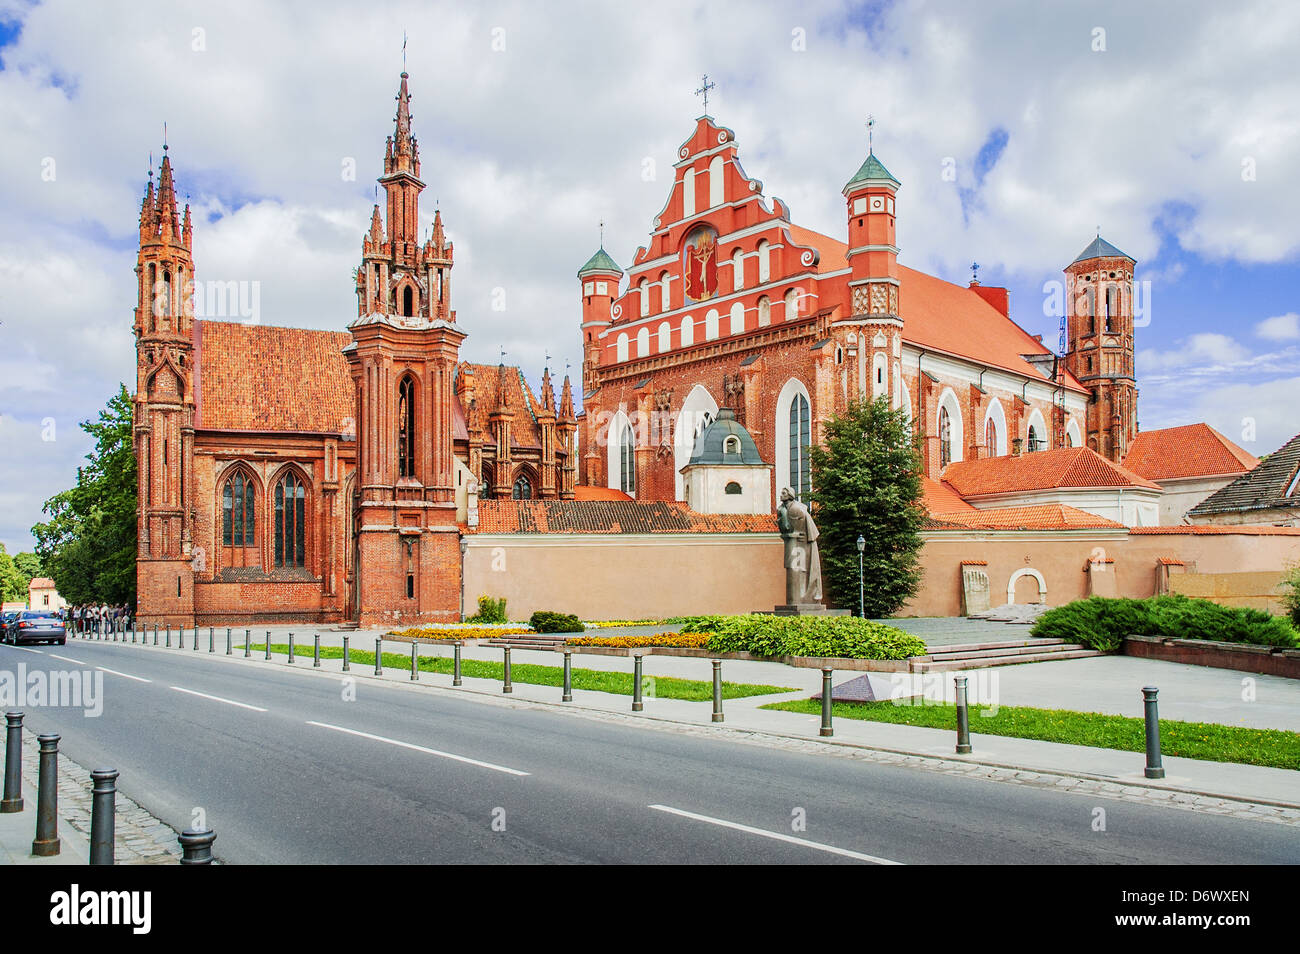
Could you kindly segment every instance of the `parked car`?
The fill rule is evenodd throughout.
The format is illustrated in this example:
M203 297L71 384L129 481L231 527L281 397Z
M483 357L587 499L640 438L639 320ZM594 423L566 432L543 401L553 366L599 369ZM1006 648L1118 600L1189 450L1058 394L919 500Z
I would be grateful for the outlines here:
M12 623L23 610L5 610L0 616L0 640L8 641L8 626Z
M51 613L38 611L22 611L7 625L5 630L7 641L15 645L24 642L44 642L64 645L66 641L66 631L65 624Z

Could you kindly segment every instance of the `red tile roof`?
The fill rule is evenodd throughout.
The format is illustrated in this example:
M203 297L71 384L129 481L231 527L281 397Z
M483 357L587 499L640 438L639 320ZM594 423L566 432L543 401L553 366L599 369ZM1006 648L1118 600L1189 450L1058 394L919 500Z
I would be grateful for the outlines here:
M1126 468L1150 480L1242 474L1252 470L1259 464L1259 460L1204 422L1190 425L1140 432L1131 445L1123 462Z
M707 515L694 512L682 502L600 501L591 500L555 501L488 500L479 502L479 533L655 534L660 533L777 533L776 517L772 515Z
M489 426L490 416L499 404L502 372L510 408L513 412L511 423L511 447L541 448L540 432L536 420L540 406L530 387L525 383L518 367L462 362L457 366L456 391L462 405L466 421L471 428L475 426L485 429ZM463 376L466 369L471 370L474 378L474 407L469 407L469 395L464 391L465 381Z
M968 503L947 484L938 482L922 474L923 504L928 512L952 512L977 509Z
M930 514L924 528L928 530L1059 530L1092 529L1125 529L1124 525L1100 516L1062 504L1050 504L1023 507L999 508Z
M579 485L574 488L574 499L581 501L629 501L633 499L630 495L618 489L613 488Z
M39 577L33 577L29 583L29 589L55 589L55 583L51 578Z
M942 473L943 479L962 497L1056 489L1137 487L1160 490L1158 485L1110 461L1086 447L1054 449L1015 456L1004 456L957 462L948 465Z
M900 308L904 321L903 336L905 341L931 351L948 353L1043 380L1043 375L1020 356L1025 354L1048 355L1052 352L969 287L948 282L934 276L900 265ZM794 224L788 230L798 244L814 247L820 252L819 271L826 272L848 268L846 243ZM1066 387L1086 393L1081 383L1062 367L1061 374Z
M200 320L193 323L197 371L196 392L196 429L342 433L345 420L355 414L352 383L342 348L353 340L348 333L237 323Z

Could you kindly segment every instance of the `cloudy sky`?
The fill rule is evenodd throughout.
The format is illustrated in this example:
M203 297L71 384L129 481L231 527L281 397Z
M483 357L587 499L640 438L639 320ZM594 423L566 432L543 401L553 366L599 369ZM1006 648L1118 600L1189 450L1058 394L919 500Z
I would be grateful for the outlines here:
M1097 232L1138 260L1138 279L1151 282L1149 323L1137 331L1143 429L1206 420L1256 454L1269 453L1300 428L1300 3L778 3L510 4L74 2L0 1L0 543L26 550L44 498L71 484L88 444L76 423L97 413L120 381L135 382L131 321L139 199L166 127L180 192L194 205L196 277L257 287L260 322L340 330L355 313L352 279L392 118L404 30L429 222L436 197L456 247L454 298L470 359L496 361L501 347L535 381L549 350L554 368L579 361L577 269L597 247L602 219L607 250L629 263L668 194L674 150L692 131L702 73L716 83L709 112L736 132L746 172L788 203L797 222L839 237L844 233L840 189L866 155L865 117L874 115L876 152L901 182L898 229L903 262L964 283L975 259L983 282L1010 287L1013 319L1054 345L1058 329L1044 290Z

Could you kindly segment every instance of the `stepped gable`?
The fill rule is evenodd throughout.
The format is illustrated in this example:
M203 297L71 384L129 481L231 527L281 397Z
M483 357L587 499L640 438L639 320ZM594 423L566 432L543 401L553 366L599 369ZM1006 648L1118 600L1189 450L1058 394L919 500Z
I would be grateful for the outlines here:
M342 433L346 421L355 415L354 391L343 349L352 339L348 333L231 322L198 320L194 322L194 348L198 370L195 381L196 428L216 430Z
M1259 465L1259 460L1204 422L1189 425L1139 432L1123 461L1124 468L1150 480L1219 476L1247 473Z
M1005 456L950 463L943 473L943 480L964 498L995 494L1071 488L1114 488L1133 487L1160 490L1160 486L1110 461L1088 448L1076 447L1043 451L1014 456Z
M680 533L777 533L776 517L772 515L739 515L699 514L680 502L646 502L630 500L484 500L479 503L479 521L477 529L467 532L494 533L640 534Z

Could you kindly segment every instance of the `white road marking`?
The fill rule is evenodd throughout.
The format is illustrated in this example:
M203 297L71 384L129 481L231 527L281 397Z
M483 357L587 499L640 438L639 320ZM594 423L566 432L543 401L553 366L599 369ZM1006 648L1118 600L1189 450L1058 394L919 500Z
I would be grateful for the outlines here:
M258 712L267 712L268 710L264 708L188 689L176 686L169 687L173 690L218 702Z
M146 678L133 675L110 669L106 667L98 666L95 669L111 674L140 682L150 683L153 681Z
M530 773L410 743L339 726L308 720L307 724L408 749L516 776L528 776Z
M39 654L47 654L43 651L29 648L15 645L14 644L11 648L27 652Z
M51 652L49 654L52 658L71 663L83 666L87 664L82 661L59 655Z
M668 806L655 804L647 807L655 810L710 824L834 854L882 865L902 865L903 863L777 832L768 831L738 823L686 811Z

